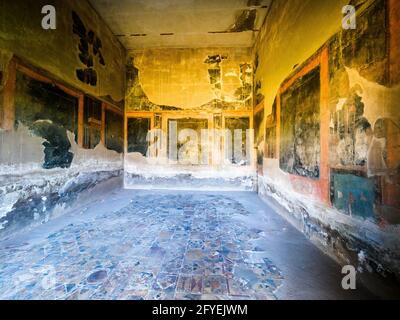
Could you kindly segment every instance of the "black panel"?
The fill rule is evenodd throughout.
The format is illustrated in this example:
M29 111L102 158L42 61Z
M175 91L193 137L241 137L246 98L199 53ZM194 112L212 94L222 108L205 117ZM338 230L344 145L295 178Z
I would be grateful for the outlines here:
M135 152L139 152L145 157L148 149L147 134L150 129L150 123L151 123L149 118L129 118L127 123L128 127L128 153Z
M15 126L17 127L21 123L31 129L33 133L45 139L44 146L45 160L43 167L48 169L58 167L69 167L73 159L73 155L69 150L71 146L67 136L67 130L77 135L78 103L78 99L67 94L51 84L43 83L32 79L18 72L17 75L15 103Z

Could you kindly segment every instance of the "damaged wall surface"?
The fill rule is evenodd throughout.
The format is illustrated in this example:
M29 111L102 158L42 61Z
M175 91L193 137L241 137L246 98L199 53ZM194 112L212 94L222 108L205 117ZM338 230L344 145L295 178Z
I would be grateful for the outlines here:
M130 53L133 59L129 64L126 103L127 111L166 110L203 110L214 111L226 109L231 110L252 110L252 72L251 53L249 48L216 48L214 49L147 49Z
M78 100L74 97L69 96L60 90L52 87L51 85L35 81L17 71L15 103L15 130L21 124L26 126L31 130L34 135L43 138L46 142L43 143L45 156L44 160L43 167L47 169L57 168L55 167L65 168L70 166L73 158L73 154L69 150L71 146L67 136L68 131L77 135L78 129ZM9 163L19 163L19 161L9 161Z
M87 1L74 0L70 1L55 0L50 3L45 1L34 1L29 2L21 0L11 1L1 0L0 5L2 9L0 13L0 20L2 24L0 31L0 48L4 55L15 55L26 60L31 64L44 70L73 86L95 96L107 98L113 103L123 102L124 90L125 50L112 33L101 18L94 11ZM49 3L57 7L57 25L55 30L44 30L41 26L42 17L41 8ZM97 82L91 84L86 74L86 80L77 74L77 70L83 70L78 73L84 73L85 69L92 69L89 73L96 74Z
M102 16L115 34L127 49L140 48L172 48L251 47L268 11L271 0L221 0L217 1L209 0L196 1L192 0L178 0L117 1L109 0L90 0L91 4Z
M237 174L226 168L226 161L235 166L252 165L251 161L232 160L234 154L248 156L253 152L252 144L246 151L247 142L251 140L248 130L252 128L253 86L253 74L250 48L214 48L204 49L179 48L175 49L148 49L131 51L127 66L126 123L127 153L139 152L143 157L140 161L137 156L126 156L125 161L126 178L125 184L130 181L129 185L137 184L138 179L131 179L131 175L143 176L145 172L153 172L155 178L165 178L171 174L193 178L211 179L217 175L223 165L226 171L219 182L232 178L238 181L241 188L248 188L248 181L254 181L255 175L249 175L249 170L244 170L243 182L237 179ZM159 138L158 143L161 150L147 154L149 145L147 133L149 129L161 130L164 136ZM225 152L224 145L234 145L235 129L242 131L237 154ZM168 151L176 134L177 153ZM154 164L163 165L170 170L158 170ZM172 125L176 129L176 133L171 132ZM229 137L222 138L225 134L227 130ZM214 134L214 129L223 131ZM228 183L231 189L232 184Z
M351 1L357 8L357 30L346 30L341 28L341 2L294 1L274 3L254 50L255 80L254 94L257 102L263 101L265 113L265 132L263 170L259 176L259 190L262 197L276 201L290 212L287 217L298 227L343 263L352 263L359 266L360 270L374 271L386 277L394 276L399 280L400 270L399 242L398 235L400 220L399 148L400 138L399 133L400 123L398 105L400 88L398 67L400 47L396 41L399 32L396 19L399 15L400 8L396 0Z
M280 160L280 168L286 172L312 178L319 178L320 154L319 140L320 136L320 116L319 112L320 92L320 69L316 68L303 77L298 79L289 89L282 94L281 101Z
M107 180L123 178L126 188L166 188L208 190L258 190L261 197L283 208L282 214L341 263L355 265L360 273L366 270L390 280L400 280L400 115L400 44L399 37L400 3L396 0L351 0L357 11L355 30L342 28L343 8L349 0L326 1L314 0L268 1L237 0L235 7L228 1L201 1L195 3L195 12L203 11L204 21L195 16L202 33L207 33L207 40L200 44L201 33L189 35L185 26L194 26L186 7L177 4L171 9L161 0L121 4L111 0L87 1L49 1L57 7L57 27L54 31L41 29L41 9L45 1L0 0L0 227L0 238L34 224L45 223L55 215L66 210L82 193ZM137 8L140 19L149 20L149 12L154 11L169 24L132 21L124 11ZM221 21L217 18L230 6L234 7ZM92 4L105 17L112 31L93 8ZM185 19L173 15L179 7ZM153 34L146 34L145 27L150 23ZM177 29L164 30L168 25Z
M54 214L68 208L80 193L103 181L122 176L123 160L123 112L125 85L125 50L86 1L53 1L57 9L57 27L54 31L41 29L41 8L46 4L41 1L30 2L22 1L1 1L0 58L0 186L0 237L5 236L34 224L47 222Z

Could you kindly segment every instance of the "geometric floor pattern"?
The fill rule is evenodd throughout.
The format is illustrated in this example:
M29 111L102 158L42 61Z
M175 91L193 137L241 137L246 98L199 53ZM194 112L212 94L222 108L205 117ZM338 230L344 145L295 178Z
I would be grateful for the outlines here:
M239 217L251 214L238 201L223 195L201 194L153 194L135 196L126 207L116 212L108 212L84 221L72 223L51 234L43 241L32 244L26 243L16 246L0 246L0 299L149 299L153 300L174 299L275 299L274 291L282 284L283 275L260 247L255 244L263 235L262 230L249 227Z

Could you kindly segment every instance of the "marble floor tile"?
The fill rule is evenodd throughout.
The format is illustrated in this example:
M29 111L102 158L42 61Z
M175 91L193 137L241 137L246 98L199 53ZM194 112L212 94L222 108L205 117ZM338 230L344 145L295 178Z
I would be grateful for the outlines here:
M133 197L128 205L117 211L93 216L89 219L76 221L46 235L41 240L32 243L28 241L13 245L0 245L0 299L121 299L125 300L150 299L273 299L275 290L282 284L283 275L263 250L251 242L263 237L263 232L248 225L236 217L251 215L242 205L231 197L208 194L155 194Z

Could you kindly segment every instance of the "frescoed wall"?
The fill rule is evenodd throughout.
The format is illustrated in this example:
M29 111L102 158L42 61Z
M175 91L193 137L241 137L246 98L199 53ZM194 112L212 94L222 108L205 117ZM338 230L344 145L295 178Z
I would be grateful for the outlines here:
M125 184L136 188L138 184L137 176L143 177L145 172L147 182L155 183L152 179L166 179L165 174L169 177L196 177L204 180L217 178L222 183L230 179L237 180L240 189L255 189L255 175L252 170L254 163L253 132L247 131L253 127L253 72L250 48L166 48L136 50L130 51L127 66L126 116L127 154L125 158ZM150 142L145 129L138 130L134 125L136 119L146 119L151 129L160 129L163 135L152 145L159 145L160 149L149 154L158 156L151 159L147 153ZM140 140L141 148L133 148L131 141ZM169 149L174 142L178 146L176 152ZM234 151L235 139L239 141ZM175 134L171 129L171 125L176 129ZM240 138L237 130L242 130ZM139 152L143 158L138 156L135 152Z
M263 172L259 176L259 188L261 196L282 206L291 212L285 215L312 239L321 244L342 263L350 261L367 269L400 275L400 260L396 232L400 224L400 196L399 171L400 115L397 104L400 100L398 22L400 7L396 1L386 0L366 1L351 1L357 7L356 30L342 28L342 18L331 13L341 14L342 3L324 3L323 8L315 2L292 1L290 5L276 2L270 10L283 13L281 21L267 20L254 50L256 95L265 103L265 142L263 164ZM301 29L289 36L294 24L289 23L289 16L294 21L301 21ZM367 255L366 261L357 261L357 255L361 252ZM382 263L379 254L383 251L389 252ZM285 51L290 44L291 51ZM308 44L301 43L300 37Z
M65 210L84 191L90 189L99 183L122 175L123 161L123 123L125 80L125 50L105 24L86 1L16 1L1 1L0 20L0 176L0 236L19 231L25 227L46 222L52 217L55 209ZM53 4L57 9L57 25L55 30L41 29L42 7L46 4Z
M320 134L320 69L316 68L301 78L297 79L293 85L281 95L281 118L280 135L281 139L280 144L280 168L289 173L312 178L319 178L320 154L320 148L319 144Z
M366 216L366 211L370 212L369 216L377 222L387 224L400 223L399 205L390 200L399 190L399 176L398 169L400 165L396 150L397 146L400 142L399 130L399 113L397 109L396 93L399 89L393 74L390 73L390 56L395 50L389 47L391 42L387 34L389 2L381 0L371 5L358 19L358 32L342 31L330 40L330 108L331 120L330 143L330 166L333 170L331 180L333 184L331 199L334 204L345 202L347 206L337 205L339 209L347 214L358 216ZM361 182L370 188L370 192L365 191L357 197L354 191ZM356 176L351 179L344 179L349 185L343 186L343 175Z

